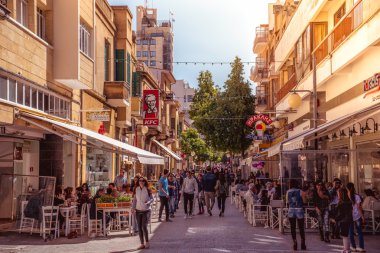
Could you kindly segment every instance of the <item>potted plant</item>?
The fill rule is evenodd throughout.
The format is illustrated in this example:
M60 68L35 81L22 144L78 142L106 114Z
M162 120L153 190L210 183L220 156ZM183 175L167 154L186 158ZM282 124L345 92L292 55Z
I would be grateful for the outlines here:
M119 196L117 199L117 206L120 207L127 207L131 206L132 198L129 196Z

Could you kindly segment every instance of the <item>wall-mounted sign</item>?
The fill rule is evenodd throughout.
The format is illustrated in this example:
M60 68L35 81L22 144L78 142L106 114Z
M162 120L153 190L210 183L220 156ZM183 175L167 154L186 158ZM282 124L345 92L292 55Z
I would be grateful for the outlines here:
M91 111L93 112L88 112L86 113L86 117L87 121L110 121L110 111Z
M367 96L380 91L380 85L379 87L380 81L380 73L377 73L372 77L364 81L363 82L363 86L365 94L363 98L366 98Z
M143 116L142 114L143 120L143 124L147 126L158 126L159 124L159 90L144 90L143 93Z
M263 114L259 114L252 116L246 121L246 125L250 127L252 127L252 125L258 121L262 121L263 122L267 125L271 125L273 122L271 118L267 115Z

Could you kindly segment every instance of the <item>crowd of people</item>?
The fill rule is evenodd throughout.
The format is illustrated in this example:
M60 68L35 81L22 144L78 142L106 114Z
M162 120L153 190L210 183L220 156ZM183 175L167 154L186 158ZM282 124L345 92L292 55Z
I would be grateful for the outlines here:
M244 180L239 173L233 173L230 169L208 168L197 172L190 170L180 170L170 172L166 168L161 175L157 183L158 195L160 203L158 214L158 221L162 223L165 209L165 222L172 222L182 202L186 219L193 219L195 212L195 203L197 203L198 215L206 214L212 216L216 200L219 211L219 217L223 217L225 212L225 203L229 193L230 185L234 186L233 195L244 192L243 203L246 209L248 199L263 206L269 205L272 200L285 200L288 208L288 217L294 250L298 249L296 230L297 224L301 240L300 249L306 250L305 227L305 208L314 208L314 217L318 220L320 237L321 241L329 243L331 239L342 239L345 252L365 252L362 227L367 217L362 209L369 209L373 202L379 201L378 192L368 189L364 191L366 196L364 198L358 194L353 183L343 185L340 179L336 178L331 182L325 183L321 181L313 182L304 182L294 179L289 179L285 182L270 179L263 173L258 175L251 174L248 179ZM141 244L140 249L149 248L148 224L154 199L150 185L145 177L137 174L129 184L122 170L112 183L109 183L108 188L100 188L93 197L86 183L75 189L71 187L64 189L57 187L55 192L54 205L77 203L79 207L84 204L91 203L90 215L92 219L103 217L101 213L96 213L96 200L105 195L116 197L124 195L133 197L132 208L134 232L139 234ZM356 234L358 238L358 245L355 239ZM60 217L61 225L64 219ZM107 222L113 217L107 217Z

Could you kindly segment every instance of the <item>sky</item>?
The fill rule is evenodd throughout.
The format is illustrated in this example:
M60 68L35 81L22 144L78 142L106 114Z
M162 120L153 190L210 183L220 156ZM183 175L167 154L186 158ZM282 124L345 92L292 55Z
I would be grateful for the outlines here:
M253 43L255 35L255 28L261 24L268 23L268 3L276 1L274 0L148 0L148 7L158 8L158 20L169 20L169 10L174 14L174 60L179 62L204 61L230 62L234 60L235 56L239 56L243 61L255 61L255 56L252 51ZM189 82L190 86L197 88L197 78L201 70L211 70L215 84L222 87L227 79L231 68L229 65L189 65L173 64L174 74L177 80L184 79ZM136 12L136 6L145 4L145 0L108 0L111 5L128 5L135 17ZM251 66L245 65L245 76L248 81ZM136 29L136 22L134 22L134 29Z

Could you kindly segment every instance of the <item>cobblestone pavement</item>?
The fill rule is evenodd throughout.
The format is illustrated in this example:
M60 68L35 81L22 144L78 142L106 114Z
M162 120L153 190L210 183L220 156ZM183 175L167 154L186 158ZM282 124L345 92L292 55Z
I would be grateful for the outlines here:
M216 207L214 207L214 216L210 217L204 215L196 216L192 219L185 220L182 211L177 212L177 216L172 223L160 223L154 222L152 226L151 243L151 248L140 252L168 253L181 252L179 253L192 252L235 252L239 253L248 252L292 252L289 233L282 235L277 230L265 229L262 227L252 227L236 208L230 204L227 199L227 207L225 217L221 218L218 217ZM115 232L106 238L98 237L95 239L90 239L85 235L76 239L69 239L62 237L56 240L45 242L38 236L22 235L14 233L0 234L0 253L25 253L29 252L34 253L40 253L97 252L117 253L132 252L139 252L135 250L139 245L138 236L130 237L124 232ZM341 252L341 240L335 240L330 244L322 243L319 241L317 233L309 232L306 237L307 241L308 252ZM365 239L367 252L380 252L379 236L366 235Z

